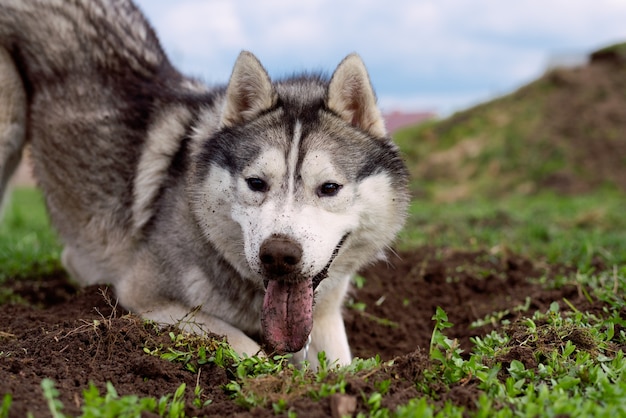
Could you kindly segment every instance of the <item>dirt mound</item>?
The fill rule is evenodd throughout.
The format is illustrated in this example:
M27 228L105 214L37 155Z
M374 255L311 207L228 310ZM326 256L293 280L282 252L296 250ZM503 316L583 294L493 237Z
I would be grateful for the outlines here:
M622 59L605 59L593 59L590 65L582 68L569 70L554 70L544 77L555 86L547 101L544 134L553 140L555 149L560 152L568 163L566 167L545 178L546 185L570 193L575 193L599 186L610 182L626 192L626 101L626 62Z
M610 185L626 191L626 76L625 43L594 52L588 64L577 68L553 68L538 79L510 94L458 113L444 120L415 127L397 134L398 141L407 158L414 182L413 190L416 195L432 196L441 200L465 199L477 195L496 197L514 193L532 193L547 189L566 194L575 194Z
M187 386L187 405L192 405L196 384L202 389L201 400L212 402L202 408L189 406L187 414L214 416L248 415L273 416L272 408L250 411L232 401L223 386L231 379L224 369L210 363L201 366L200 374L188 372L178 363L172 363L144 353L143 348L167 344L168 336L153 329L115 306L109 289L92 287L73 293L64 276L52 276L46 284L32 285L31 292L24 282L14 283L22 298L38 302L40 308L15 304L0 306L0 393L14 396L9 416L25 416L28 410L36 416L48 416L47 406L40 389L41 379L48 377L54 380L64 407L63 412L72 415L80 414L82 392L92 381L102 394L106 392L106 382L112 382L120 395L131 394L159 398L167 393L173 393L183 381ZM555 270L545 266L540 267L525 259L516 256L483 252L458 252L437 248L423 248L412 252L403 253L386 263L377 264L363 273L364 285L354 292L346 310L346 325L354 355L363 358L379 355L384 359L396 359L393 365L380 368L366 378L359 374L349 379L345 395L358 411L368 411L360 394L371 392L377 383L390 378L392 386L383 406L392 408L418 395L415 384L429 364L428 349L433 326L432 317L438 305L444 309L455 326L445 333L452 338L459 338L462 348L470 349L470 336L486 334L494 328L490 323L472 329L471 324L494 312L501 312L501 316L515 318L523 307L529 316L536 309L546 310L550 302L566 297L579 307L584 301L572 286L558 290L547 290L527 279L555 275ZM334 396L316 401L304 395L289 400L289 406L298 411L298 416L327 416L345 400ZM446 400L472 408L478 391L469 384L451 388L434 388L442 402ZM53 299L41 298L41 288L62 288Z

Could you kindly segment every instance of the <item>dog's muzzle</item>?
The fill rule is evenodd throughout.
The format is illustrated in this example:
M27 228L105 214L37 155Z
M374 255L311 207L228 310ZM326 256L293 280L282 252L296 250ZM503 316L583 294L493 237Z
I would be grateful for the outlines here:
M313 314L314 292L317 287L328 275L328 270L348 237L347 233L336 246L326 266L317 274L313 277L303 278L301 274L302 249L300 245L286 236L276 235L269 238L262 245L260 251L260 258L265 274L264 284L266 288L261 318L263 336L269 352L296 352L301 350L306 344L313 326Z

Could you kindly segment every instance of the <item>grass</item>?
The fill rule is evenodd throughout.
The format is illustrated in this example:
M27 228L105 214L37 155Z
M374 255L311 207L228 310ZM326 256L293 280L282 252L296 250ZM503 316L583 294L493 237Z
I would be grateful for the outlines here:
M26 188L17 188L9 198L3 210L3 217L0 223L0 284L11 278L36 277L52 273L61 269L60 260L61 247L55 233L51 229L41 193L34 189Z
M623 212L626 202L624 194L610 190L602 190L590 194L574 196L560 196L553 193L545 193L528 196L515 195L496 200L478 199L454 202L445 204L426 199L416 199L412 202L407 226L400 235L400 247L406 249L427 245L453 247L466 250L482 249L486 248L495 251L510 251L537 260L543 260L549 263L563 263L587 271L599 260L607 266L626 266L626 217Z
M623 214L625 196L613 191L605 190L582 196L566 197L549 194L529 196L510 196L497 201L477 200L443 204L427 200L414 200L408 225L400 237L401 248L408 249L421 245L445 246L468 250L486 248L496 251L511 251L550 263L563 263L576 267L576 277L572 277L589 298L603 302L603 312L585 313L572 306L564 312L555 303L546 311L529 315L514 323L503 322L504 315L496 311L483 321L503 325L499 330L474 339L472 352L462 353L457 342L445 336L451 326L444 311L439 308L433 318L433 332L429 351L430 367L414 383L420 395L394 410L384 407L384 399L393 388L393 378L377 380L361 393L361 400L367 409L367 416L382 417L398 416L451 417L621 416L626 414L626 359L621 348L626 345L626 320L621 317L626 305L626 218ZM144 347L145 353L178 363L190 373L196 373L202 365L210 362L227 369L232 380L225 388L237 403L248 408L261 407L291 416L298 415L289 408L289 400L302 396L318 399L345 394L351 378L371 379L379 372L393 370L393 363L372 359L356 360L351 366L337 369L320 358L323 367L315 373L291 367L283 356L267 359L255 357L240 358L224 343L171 332L168 347ZM0 226L0 282L9 278L36 277L59 268L60 245L50 230L39 193L29 190L17 190ZM83 391L81 400L84 417L138 416L147 412L158 416L185 417L183 392L191 390L183 385L175 392L160 399L118 395L110 383L105 394L91 386ZM482 392L473 410L437 399L440 389L458 387L468 383ZM52 381L43 379L42 390L52 416L63 417L63 406ZM10 416L11 394L1 394L0 418ZM510 356L513 350L529 350L531 364ZM200 388L194 388L196 407L211 401L202 397ZM606 268L597 270L598 259Z
M468 358L463 357L454 342L445 337L443 330L453 325L448 323L445 313L439 309L434 318L436 323L431 348L431 356L436 363L428 378L440 381L447 385L454 385L473 376L482 392L476 409L470 416L482 417L593 416L622 416L626 411L623 399L626 389L626 360L622 351L615 348L626 341L623 330L619 336L615 335L616 322L581 313L567 314L559 312L558 305L553 304L548 312L536 314L532 317L514 325L517 338L523 337L523 341L514 340L509 334L495 332L481 339L476 337L474 350ZM397 416L464 416L464 409L448 404L438 411L432 409L423 399L414 399L396 412ZM519 360L514 359L505 366L496 360L510 351L513 346L525 346L534 351L537 362L536 367L529 367ZM610 308L618 310L624 307L621 303Z
M186 386L183 382L174 394L163 396L158 400L152 397L141 398L135 395L119 396L113 385L109 381L106 393L101 395L98 389L92 383L83 393L83 411L82 418L135 417L144 416L147 412L160 417L177 418L185 417L184 411L185 405L183 398ZM43 394L48 404L49 412L53 418L64 418L68 417L63 413L63 404L58 400L59 393L52 380L45 378L41 383Z

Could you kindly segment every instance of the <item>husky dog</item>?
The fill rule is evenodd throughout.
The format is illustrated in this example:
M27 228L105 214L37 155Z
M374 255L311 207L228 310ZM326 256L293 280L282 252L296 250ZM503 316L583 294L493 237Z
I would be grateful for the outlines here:
M407 170L385 129L365 67L358 55L348 55L329 78L321 75L300 75L272 82L262 64L249 52L240 53L227 86L210 88L178 72L166 57L152 28L130 0L0 0L0 196L4 191L27 143L31 147L35 176L44 194L50 217L64 245L62 260L70 275L82 284L111 283L122 306L158 322L185 324L225 336L236 351L246 354L292 352L296 363L306 359L315 367L319 351L342 365L352 361L341 312L352 274L378 257L388 247L403 224L408 203Z

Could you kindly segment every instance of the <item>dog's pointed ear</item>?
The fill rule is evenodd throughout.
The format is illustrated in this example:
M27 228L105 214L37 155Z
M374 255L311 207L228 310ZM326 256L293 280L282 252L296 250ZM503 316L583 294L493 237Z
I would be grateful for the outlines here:
M347 122L377 137L384 137L387 133L382 115L376 104L376 98L365 65L359 56L353 53L347 56L338 66L333 75L329 84L327 106Z
M249 121L261 112L268 109L274 105L276 101L276 96L268 74L259 61L252 53L243 50L237 59L226 92L226 98L221 117L220 126L225 127L232 126L239 123Z

